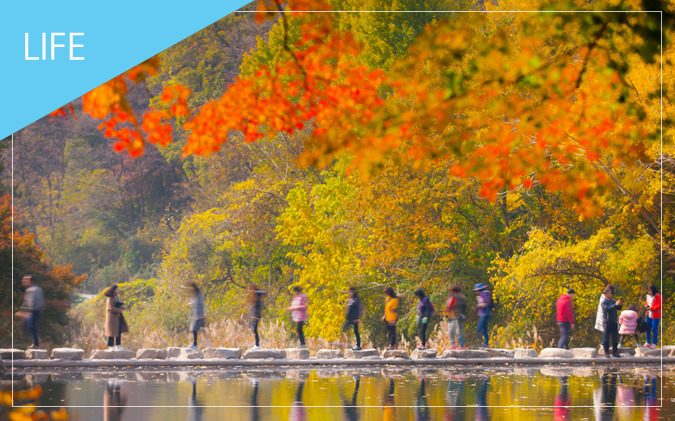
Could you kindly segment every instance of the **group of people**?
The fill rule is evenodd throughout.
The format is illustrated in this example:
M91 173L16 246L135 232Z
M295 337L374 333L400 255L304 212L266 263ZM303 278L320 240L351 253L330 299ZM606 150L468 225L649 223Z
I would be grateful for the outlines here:
M615 288L611 283L604 289L600 298L597 311L595 328L603 332L602 343L606 358L619 357L618 346L623 344L624 338L634 336L637 345L639 345L639 333L646 332L646 341L643 347L656 349L658 341L658 328L661 317L662 298L655 285L649 285L644 305L645 317L638 315L638 307L632 304L622 311L623 304L621 299L614 300ZM576 292L572 289L568 289L567 293L560 296L556 302L557 315L556 319L560 329L559 348L568 349L570 340L570 331L575 327L575 321L572 301ZM610 343L612 350L610 355Z
M453 285L450 289L450 295L446 303L445 311L449 318L449 335L453 344L452 349L465 349L463 330L464 321L466 317L467 299L461 292L459 286ZM363 314L363 306L356 287L350 285L345 306L345 321L342 327L343 332L353 329L355 340L354 350L361 350L361 338L359 328ZM397 341L397 334L396 327L399 320L399 310L400 300L395 291L392 287L386 287L384 291L385 299L384 314L381 319L384 324L387 334L388 349L395 349ZM309 299L299 286L294 286L292 302L286 310L291 312L291 317L296 329L300 348L305 348L304 326L308 318ZM477 284L473 287L477 297L477 304L479 320L477 330L483 337L483 343L481 347L487 348L489 342L488 323L491 311L494 307L491 294L483 284ZM418 349L423 350L427 348L427 330L431 318L435 313L435 309L428 295L421 289L416 289L415 294L417 299L416 314L416 320L421 344ZM251 326L255 341L254 350L260 349L260 339L258 331L258 326L261 318L262 302L265 291L261 290L254 284L249 284L249 301Z

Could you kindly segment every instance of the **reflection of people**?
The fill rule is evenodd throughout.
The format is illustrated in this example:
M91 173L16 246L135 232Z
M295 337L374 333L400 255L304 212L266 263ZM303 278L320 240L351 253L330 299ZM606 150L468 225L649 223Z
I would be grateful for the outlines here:
M192 282L190 285L193 291L193 297L189 304L191 308L190 328L189 329L193 335L193 344L189 347L197 350L198 331L205 326L205 317L204 302L202 294L196 283Z
M118 380L110 380L104 393L103 403L104 409L104 421L122 421L122 414L126 406L128 394L125 385Z
M251 421L258 421L260 420L258 404L259 379L252 379L253 385L253 391L251 397L251 401L250 405L251 411Z
M108 350L118 350L122 349L121 344L121 334L129 331L126 321L122 313L123 304L118 297L118 286L115 284L106 290L104 294L107 298L106 303L106 315L105 334L108 338Z
M24 326L30 333L32 337L32 344L28 349L35 349L39 348L38 328L38 322L42 314L45 302L43 292L41 288L35 284L35 279L33 275L28 275L23 277L21 284L27 288L24 295L24 300L20 310L28 315L23 320Z
M415 421L426 421L430 420L429 410L427 406L427 401L425 387L425 378L423 377L420 381L419 391L416 402L415 411Z
M302 395L305 383L304 381L300 381L297 388L294 401L293 401L290 409L289 418L290 421L303 421L307 420L307 412L302 401Z
M489 415L487 403L487 392L489 380L489 377L485 377L482 382L480 388L476 388L476 399L478 407L476 412L475 421L485 421L489 420Z
M203 417L203 408L200 402L198 402L196 392L196 380L192 380L192 392L191 396L188 401L188 421L201 421Z
M346 320L342 329L344 333L350 326L353 326L354 336L355 334L356 345L352 350L361 350L361 340L359 332L359 325L362 314L362 308L360 299L357 292L356 287L350 285L348 293L348 298L346 302Z
M444 421L460 421L464 420L464 399L463 395L464 379L459 377L451 377L449 380L446 395L446 406L444 414Z
M614 406L615 408L617 390L616 386L616 374L613 370L606 369L601 376L601 388L594 391L594 407L596 420L601 421L611 421L614 416Z
M657 384L656 383L656 376L647 375L645 376L644 393L644 398L643 419L649 421L656 421L659 417L659 407L660 405L657 398L656 391Z
M346 397L343 397L343 406L345 413L345 420L350 421L359 421L359 415L357 403L357 399L360 382L360 377L357 375L355 379L355 387L352 395L351 402L347 401Z
M258 325L260 321L262 312L262 297L265 291L259 290L255 284L251 283L248 285L249 291L249 299L251 326L254 335L255 343L254 347L251 348L254 350L260 350L260 339L258 331Z
M620 380L617 389L617 400L616 406L618 407L617 411L619 416L619 419L623 420L632 418L635 405L635 394L634 385L624 385Z
M567 385L568 387L568 380L566 376L560 377L558 379L560 386L559 392L555 399L554 408L554 421L570 420L570 409L569 409L571 402L568 392Z
M383 413L383 420L388 421L395 421L395 411L394 394L395 390L394 385L394 380L389 378L389 387L387 392L384 398Z

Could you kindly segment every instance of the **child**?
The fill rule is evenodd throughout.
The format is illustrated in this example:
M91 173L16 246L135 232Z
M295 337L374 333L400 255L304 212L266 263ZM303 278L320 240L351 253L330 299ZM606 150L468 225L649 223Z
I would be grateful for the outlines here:
M622 346L623 341L626 336L633 335L636 341L636 347L639 343L638 341L637 326L637 322L638 318L637 307L634 305L629 305L627 309L622 311L619 318L620 329L619 330L620 338L619 342L619 346Z

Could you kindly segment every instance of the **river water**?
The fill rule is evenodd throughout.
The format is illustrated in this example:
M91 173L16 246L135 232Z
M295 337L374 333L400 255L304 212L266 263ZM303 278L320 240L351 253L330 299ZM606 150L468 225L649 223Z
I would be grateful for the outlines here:
M45 408L66 406L72 420L136 421L209 420L493 420L675 420L675 369L655 367L624 368L558 367L495 369L419 369L347 369L337 367L328 369L297 370L293 369L268 369L153 371L122 370L117 372L46 372L42 370L27 370L25 376L15 381L14 388L21 389L40 384L44 393L37 405Z

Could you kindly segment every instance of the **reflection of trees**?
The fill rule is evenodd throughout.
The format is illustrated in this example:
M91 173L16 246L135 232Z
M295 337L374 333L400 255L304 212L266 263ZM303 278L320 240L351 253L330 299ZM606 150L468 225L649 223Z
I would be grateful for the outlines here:
M342 398L345 415L345 419L348 421L359 421L359 414L357 404L357 400L358 392L360 384L360 376L357 375L355 378L355 387L352 396L351 401L347 400L346 395Z

